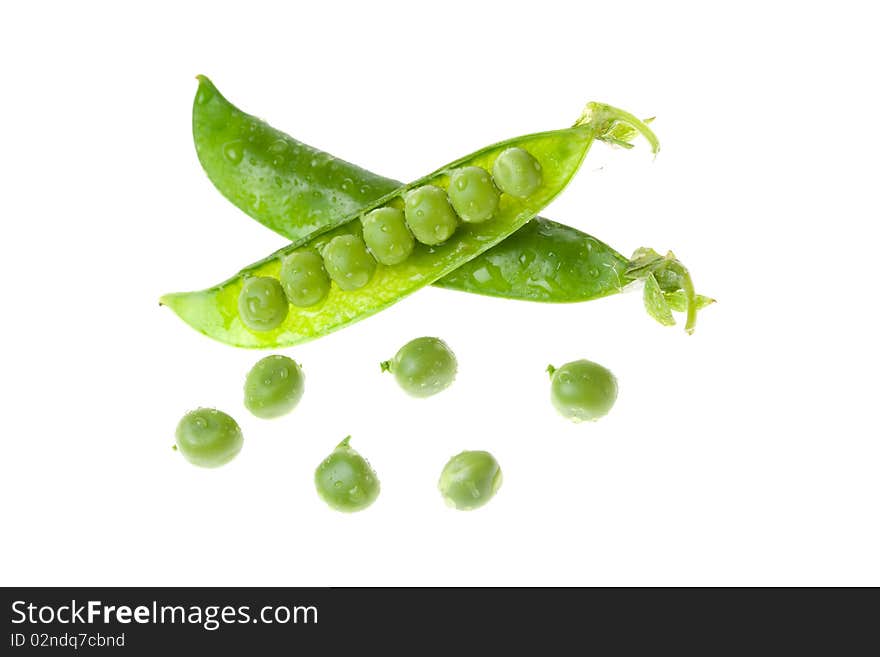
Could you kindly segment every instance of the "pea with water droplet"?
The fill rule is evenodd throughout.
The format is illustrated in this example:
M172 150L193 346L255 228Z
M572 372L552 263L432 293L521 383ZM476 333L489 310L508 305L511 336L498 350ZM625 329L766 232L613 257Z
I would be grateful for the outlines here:
M333 509L344 512L356 512L368 508L377 498L380 491L380 483L376 473L365 459L348 444L352 436L348 436L336 447L332 453L319 464L315 471L314 480L318 495Z
M481 507L490 501L502 484L502 474L498 461L487 451L463 451L449 460L441 472L438 487L447 505L459 510L471 510Z
M267 331L278 327L287 317L289 306L288 300L280 283L276 278L262 276L248 278L243 282L238 301L239 315L243 324L253 331Z
M493 175L495 182L502 191L515 197L524 198L534 193L540 186L542 182L542 168L537 159L527 151L518 147L513 147L505 150L497 157L493 166Z
M406 222L416 239L423 244L432 245L442 244L454 234L459 220L449 201L446 191L434 185L425 185L408 193L405 198L405 214Z
M365 286L371 279L376 268L376 261L366 248L364 241L355 235L338 235L329 242L323 251L324 265L330 277L341 289L347 291L356 290Z
M324 266L324 262L319 254L311 250L300 250L287 255L282 261L280 273L280 281L284 291L291 304L298 307L309 307L317 304L327 296L330 288L330 278Z
M175 435L177 449L189 462L201 467L211 468L223 465L232 460L240 451L243 444L243 436L240 428L233 418L219 410L208 408L200 408L186 413L178 424Z
M562 416L575 422L594 421L606 415L615 403L618 392L617 379L610 370L592 361L583 359L568 363L557 369L551 365L547 368L551 378L551 401Z
M412 397L428 397L438 393L450 386L454 381L457 371L457 360L453 352L444 341L435 337L420 337L405 344L392 359L381 363L381 371L391 371L401 388Z
M453 207L462 220L467 223L481 223L491 219L498 207L500 195L487 171L479 167L469 166L454 171L450 177L448 194Z
M404 212L394 207L384 207L372 211L363 217L362 221L364 241L376 259L382 264L392 266L405 261L413 251L415 243L414 239L406 224Z
M304 376L300 366L290 358L282 355L272 355L262 359L255 364L246 377L244 388L244 404L255 416L265 419L277 418L293 410L299 402L304 392Z

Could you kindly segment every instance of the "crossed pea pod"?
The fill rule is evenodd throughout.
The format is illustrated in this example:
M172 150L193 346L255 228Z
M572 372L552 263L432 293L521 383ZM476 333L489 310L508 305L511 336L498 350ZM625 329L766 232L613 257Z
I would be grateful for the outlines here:
M571 180L595 139L626 147L638 132L645 136L656 153L658 141L646 124L624 110L592 102L573 127L515 138L481 149L407 185L377 175L304 144L246 114L227 101L207 78L201 77L193 109L193 134L199 158L212 183L233 203L259 222L292 240L291 244L207 290L167 295L161 300L194 328L215 339L240 347L280 347L313 339L371 315L427 284L499 297L546 302L586 301L617 293L634 280L645 280L645 308L662 324L674 323L672 310L688 312L686 328L692 331L698 310L712 300L695 294L688 271L670 254L663 256L642 248L629 260L602 242L575 229L536 216ZM329 273L326 292L311 306L289 308L276 289L278 321L265 326L247 321L247 309L240 304L248 286L283 278L284 259L310 254L322 257ZM398 214L414 235L405 258L384 263L363 228L378 213ZM490 178L489 210L470 217L450 180L477 172L475 181ZM432 193L452 199L452 207L427 207L430 224L439 230L441 218L447 227L439 242L422 237L412 199ZM538 186L516 187L501 166L513 152L525 153L540 173ZM381 262L376 263L363 243L364 238ZM342 273L337 265L333 253L342 253Z

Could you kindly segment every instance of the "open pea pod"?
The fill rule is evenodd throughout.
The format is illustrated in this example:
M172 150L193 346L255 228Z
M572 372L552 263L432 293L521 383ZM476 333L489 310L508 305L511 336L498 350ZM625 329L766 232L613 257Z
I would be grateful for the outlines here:
M603 135L620 120L637 121L632 115L603 104L591 103L573 127L519 137L489 146L457 160L418 180L398 188L348 215L336 218L262 260L244 269L226 281L203 291L171 294L162 297L161 303L171 308L188 324L208 336L234 346L253 348L269 348L293 345L319 337L376 313L415 291L443 277L516 232L561 192L576 172L597 135ZM503 193L491 218L481 223L462 223L446 241L437 245L417 243L408 258L396 265L377 265L368 283L358 289L343 290L335 282L322 301L307 308L292 307L280 325L265 331L250 329L239 315L239 298L244 282L251 276L278 278L283 257L301 248L321 253L334 236L361 234L361 218L372 210L384 207L402 207L407 193L429 185L447 190L451 173L465 167L478 167L491 172L499 154L512 148L522 149L536 161L541 171L540 184L526 195Z
M304 143L245 112L227 100L206 76L200 76L192 111L193 140L200 163L215 187L238 208L265 226L293 241L312 234L333 222L335 218L359 212L369 204L401 187L403 183L378 175ZM586 301L617 293L633 280L625 276L630 260L603 242L574 228L538 216L503 241L434 283L443 288L505 298L553 303ZM595 138L624 147L641 132L656 153L658 146L656 138L643 122L633 123L623 115L610 116Z

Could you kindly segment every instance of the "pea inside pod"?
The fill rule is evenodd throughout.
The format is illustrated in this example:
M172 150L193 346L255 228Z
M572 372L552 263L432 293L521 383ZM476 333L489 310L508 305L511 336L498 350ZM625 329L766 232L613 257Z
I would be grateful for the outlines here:
M488 172L480 167L470 166L453 171L450 178L448 195L454 209L465 223L480 223L490 220L497 210L500 200L500 195Z
M363 239L378 262L384 265L396 265L406 260L412 252L415 246L415 242L412 234L406 224L404 212L397 208L391 207L384 207L372 211L363 217Z
M376 261L368 251L363 240L356 235L347 234L334 237L326 246L323 254L325 267L330 277L342 290L349 291L360 289L368 284L376 269Z
M458 224L458 218L448 198L445 190L435 185L425 185L408 193L405 198L405 214L406 222L416 239L423 244L430 245L438 245L448 240L454 233Z
M324 262L320 255L313 251L296 251L283 258L279 275L281 284L284 292L291 304L298 307L309 307L317 304L327 296L330 286L330 278L324 266Z
M249 328L256 331L267 331L278 327L284 320L288 313L288 300L280 283L276 278L265 276L254 276L243 281L240 293L238 297L238 310L242 323Z

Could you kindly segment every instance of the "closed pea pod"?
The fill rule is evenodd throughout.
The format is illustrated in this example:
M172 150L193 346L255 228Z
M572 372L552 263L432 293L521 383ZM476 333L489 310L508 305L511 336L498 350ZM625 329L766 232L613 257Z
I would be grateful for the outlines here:
M363 239L378 262L384 265L396 265L406 260L412 252L415 245L415 241L405 222L405 215L400 209L392 207L385 207L374 210L363 217Z
M296 251L283 258L279 275L281 284L286 295L292 305L299 307L309 307L318 303L326 297L330 287L330 279L320 255L313 251Z
M468 223L480 223L491 219L499 205L500 195L487 171L479 167L469 166L454 171L450 177L448 194L453 207L462 220Z
M363 240L356 235L346 234L336 236L327 244L323 252L324 265L330 277L342 290L349 291L360 289L368 284L376 268L376 261L367 250Z

